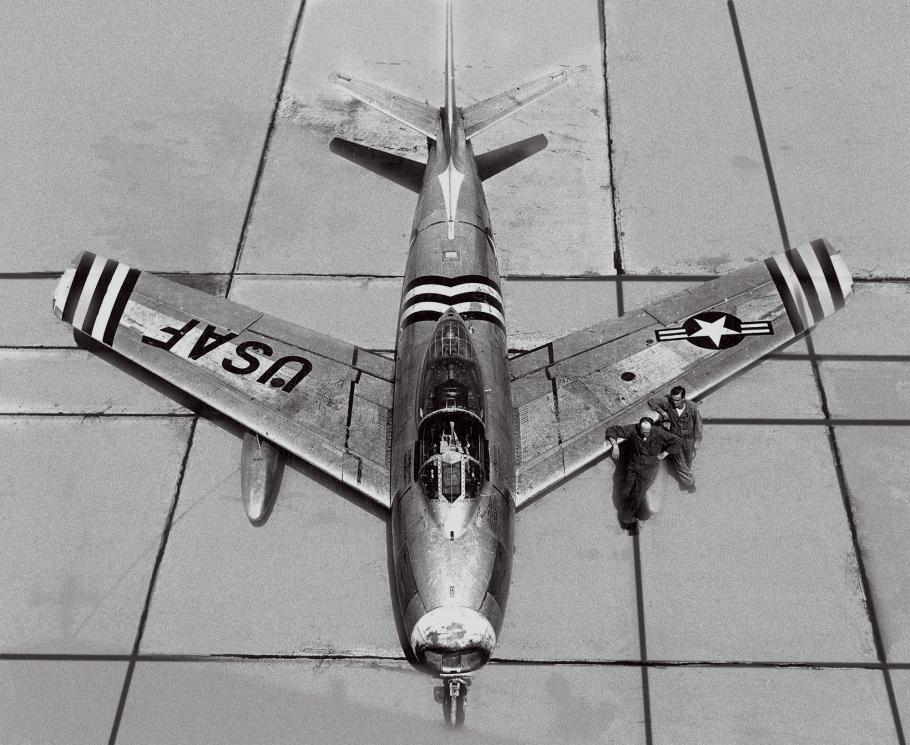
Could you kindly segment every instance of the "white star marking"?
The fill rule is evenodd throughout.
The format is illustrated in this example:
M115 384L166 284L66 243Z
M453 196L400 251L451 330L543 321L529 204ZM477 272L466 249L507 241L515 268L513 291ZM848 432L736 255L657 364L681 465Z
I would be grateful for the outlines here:
M710 338L713 343L719 348L721 338L726 335L737 335L737 332L727 328L724 324L726 317L723 317L713 322L707 322L700 319L695 319L697 323L701 326L700 330L691 334L690 338L705 336Z
M455 217L455 212L457 207L458 196L464 175L455 168L454 162L450 159L447 170L437 175L442 189L448 224L448 235L449 239L454 239Z

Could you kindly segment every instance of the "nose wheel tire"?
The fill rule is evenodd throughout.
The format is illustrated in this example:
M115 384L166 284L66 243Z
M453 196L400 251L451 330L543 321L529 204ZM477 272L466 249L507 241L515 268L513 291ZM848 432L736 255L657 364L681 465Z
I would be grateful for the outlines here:
M462 695L457 697L447 696L447 700L443 703L444 709L444 716L447 725L454 728L459 728L463 726L465 718L465 697Z
M451 678L443 680L443 685L435 688L436 700L442 703L444 717L446 725L453 728L459 728L464 725L465 717L465 707L468 684L466 679Z

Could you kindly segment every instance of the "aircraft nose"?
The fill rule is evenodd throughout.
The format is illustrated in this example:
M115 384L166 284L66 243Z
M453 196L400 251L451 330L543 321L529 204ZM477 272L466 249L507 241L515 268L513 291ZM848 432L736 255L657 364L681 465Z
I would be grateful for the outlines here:
M415 624L411 634L411 645L419 660L438 672L467 672L477 669L487 662L496 644L496 633L488 619L476 610L460 606L443 606L430 611L422 616Z

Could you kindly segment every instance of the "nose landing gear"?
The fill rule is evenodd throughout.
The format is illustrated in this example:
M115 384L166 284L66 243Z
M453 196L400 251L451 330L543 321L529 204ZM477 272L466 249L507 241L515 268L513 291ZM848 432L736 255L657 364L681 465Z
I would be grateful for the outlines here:
M458 728L463 726L465 718L465 707L467 692L471 682L469 678L463 676L449 675L442 675L442 685L434 687L434 695L436 702L442 704L445 721L449 727Z

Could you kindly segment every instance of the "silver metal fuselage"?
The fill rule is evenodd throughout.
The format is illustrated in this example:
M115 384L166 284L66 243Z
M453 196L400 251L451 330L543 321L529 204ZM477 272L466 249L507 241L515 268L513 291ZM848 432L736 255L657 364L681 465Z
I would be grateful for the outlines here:
M509 589L513 550L514 503L512 493L515 478L512 438L513 425L505 327L497 264L488 211L471 144L465 140L460 111L441 109L438 141L429 140L429 156L412 229L399 318L393 425L391 444L392 542L397 593L404 627L418 661L434 673L462 673L477 669L488 660L500 633Z

